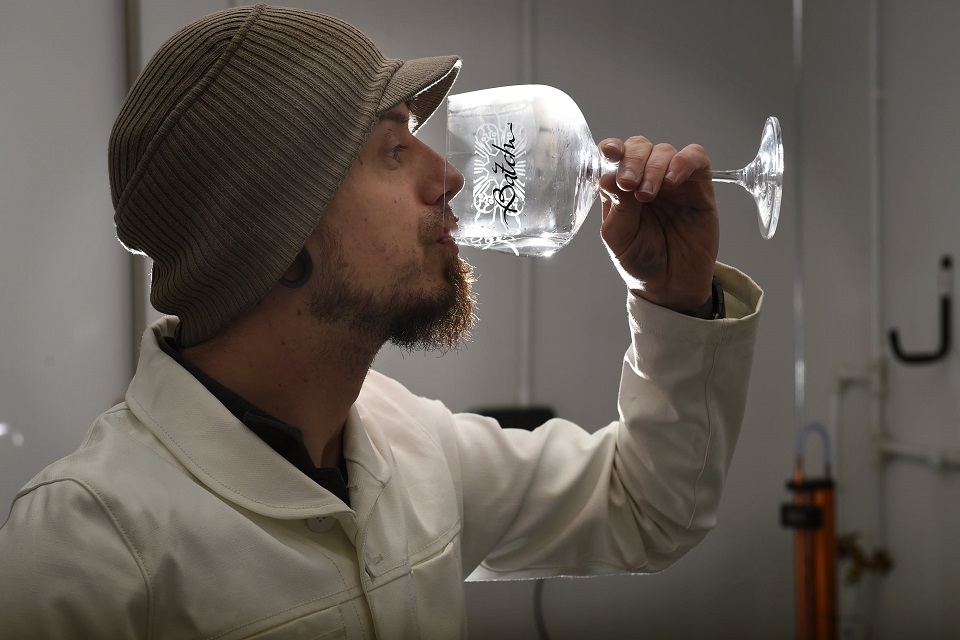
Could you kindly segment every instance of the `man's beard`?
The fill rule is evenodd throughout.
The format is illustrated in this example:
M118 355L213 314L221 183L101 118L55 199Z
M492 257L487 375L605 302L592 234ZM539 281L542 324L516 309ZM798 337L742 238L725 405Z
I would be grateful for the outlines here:
M318 321L344 323L352 330L382 344L390 341L402 349L447 351L457 348L468 339L475 320L475 298L470 285L475 281L473 266L458 257L451 258L445 265L444 286L433 292L416 291L422 275L420 271L406 273L393 289L379 294L362 290L358 282L354 270L345 264L343 248L338 238L324 228L322 221L319 231L320 249L316 256L309 312ZM434 217L421 223L421 238L426 246L440 225Z

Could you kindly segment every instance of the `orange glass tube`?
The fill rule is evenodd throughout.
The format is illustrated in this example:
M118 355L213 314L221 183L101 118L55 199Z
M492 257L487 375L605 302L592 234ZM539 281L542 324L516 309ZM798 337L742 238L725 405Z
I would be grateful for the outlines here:
M793 480L788 486L794 495L794 505L803 508L815 508L819 513L819 524L814 527L795 528L795 579L797 640L836 640L838 633L837 606L835 510L834 483L829 477L807 480L804 475L802 461L798 461Z

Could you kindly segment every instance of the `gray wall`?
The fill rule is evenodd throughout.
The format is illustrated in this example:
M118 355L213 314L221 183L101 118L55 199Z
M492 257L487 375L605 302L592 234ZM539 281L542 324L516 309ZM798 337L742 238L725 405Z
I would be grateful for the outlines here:
M950 544L960 530L960 519L948 508L958 498L958 473L899 458L877 465L873 436L881 424L899 440L960 448L957 357L921 369L889 362L882 333L896 325L910 348L927 349L936 343L936 263L941 253L955 253L960 235L951 191L960 83L946 64L960 53L949 30L960 16L953 3L880 1L874 22L869 0L807 0L803 5L802 73L797 74L793 52L794 4L788 0L690 0L681 4L646 1L493 0L486 2L316 0L291 4L333 13L356 24L396 58L459 52L466 60L456 91L532 80L562 87L581 105L596 138L640 133L679 145L701 141L719 168L738 168L753 156L764 116L780 115L787 145L788 177L781 228L772 242L759 239L750 198L735 187L717 187L723 220L721 259L750 273L766 289L766 306L743 434L733 463L718 529L677 566L659 575L548 581L542 599L551 637L786 638L793 636L792 536L777 525L799 420L824 420L839 437L840 529L859 532L865 548L887 547L898 565L889 577L871 576L841 590L843 624L856 638L944 638L960 636L960 618L946 596L960 586L960 562ZM43 466L75 448L93 417L121 396L131 373L129 260L114 239L106 167L106 141L124 92L124 29L120 1L0 0L0 316L0 453L0 506ZM478 266L481 321L468 348L442 357L385 350L376 365L422 394L444 398L453 409L517 403L527 381L532 402L546 404L592 430L614 418L619 363L627 338L621 285L598 239L598 215L561 254L535 261L463 251ZM534 638L532 582L468 584L468 604L473 638ZM177 27L207 12L230 6L228 0L141 0L143 60ZM802 383L795 394L795 283L802 282ZM533 318L530 378L520 369L525 301ZM436 146L443 140L440 117L421 134ZM886 394L868 377L886 361ZM807 467L815 471L821 459L813 446Z
M0 499L4 519L16 490L45 465L77 448L90 420L123 397L130 376L129 283L126 255L115 239L106 169L107 138L125 92L123 62L123 25L117 2L25 2L4 0L0 5L0 289L0 425Z
M886 334L891 327L899 330L906 350L932 352L938 344L938 262L945 253L957 259L960 246L960 219L956 214L956 149L960 143L960 131L951 124L960 110L960 81L955 66L960 50L954 31L960 20L960 4L928 0L912 2L853 0L837 3L821 0L804 2L803 190L803 245L806 418L828 422L839 443L839 530L858 533L863 550L887 549L896 564L890 575L867 574L855 586L841 582L842 613L855 637L946 639L960 637L960 613L952 600L960 584L960 554L956 549L960 520L954 507L960 499L960 474L957 466L931 464L941 454L956 454L960 444L960 361L955 348L943 361L924 366L906 366L891 356ZM878 436L925 450L928 460L878 455Z

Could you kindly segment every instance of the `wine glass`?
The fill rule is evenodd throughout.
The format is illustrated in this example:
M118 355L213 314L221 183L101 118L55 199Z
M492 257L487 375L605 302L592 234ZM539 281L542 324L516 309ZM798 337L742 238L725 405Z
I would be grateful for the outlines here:
M459 220L455 238L459 244L527 256L549 256L567 244L579 229L599 193L599 176L617 169L600 154L577 103L561 90L543 85L520 85L487 89L448 97L447 158L464 176L465 184L460 196L449 203ZM758 155L749 165L737 171L713 171L710 180L739 184L753 195L757 205L761 236L771 238L777 227L782 192L783 160L782 138L778 120L771 116L766 122Z

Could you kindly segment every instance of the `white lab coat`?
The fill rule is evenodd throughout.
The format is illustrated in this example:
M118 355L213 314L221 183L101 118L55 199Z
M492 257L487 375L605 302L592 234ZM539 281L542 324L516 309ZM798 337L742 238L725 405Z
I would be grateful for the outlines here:
M145 331L138 368L124 401L98 418L76 452L45 469L19 493L0 535L0 637L9 638L452 638L466 635L463 579L514 578L662 570L696 544L716 522L721 490L742 420L762 293L750 279L720 264L717 272L726 292L728 320L702 321L676 314L632 297L628 302L633 340L624 360L619 402L620 420L592 434L559 419L531 432L501 428L489 418L450 412L442 403L417 397L395 381L371 371L345 426L344 444L352 509L306 477L241 424L195 379L157 346L158 336L171 334L176 320L161 320Z

